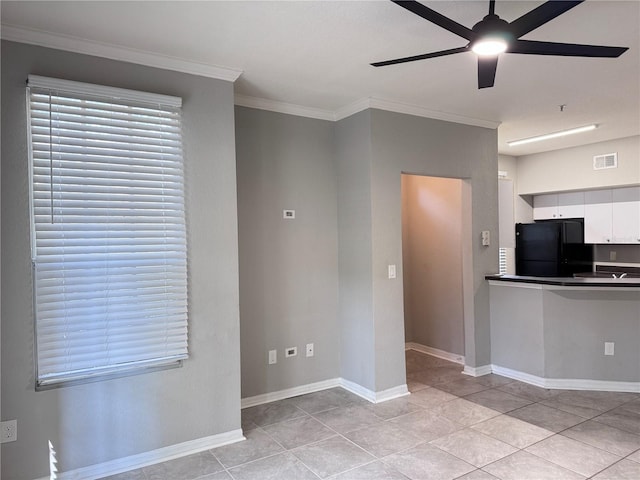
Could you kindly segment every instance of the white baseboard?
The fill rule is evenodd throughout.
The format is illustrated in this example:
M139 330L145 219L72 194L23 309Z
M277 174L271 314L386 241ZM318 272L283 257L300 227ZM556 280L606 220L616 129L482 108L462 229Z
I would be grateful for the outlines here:
M499 375L517 380L540 387L550 389L583 390L640 393L640 382L609 381L585 379L558 379L541 377L496 365L491 365L492 372Z
M406 384L401 385L377 392L367 389L351 381L341 378L341 386L347 390L367 400L372 403L380 403L410 394Z
M411 395L406 384L404 384L392 388L377 392L376 391L375 398L375 403L380 403L404 396Z
M492 373L492 365L486 365L478 367L473 367L465 365L462 373L470 376L477 377L485 375Z
M324 381L317 382L296 387L245 398L241 400L241 408L245 408L315 392L337 387L341 387L351 392L372 403L379 403L410 394L406 384L400 385L392 388L377 392L368 389L354 382L341 378L335 378Z
M404 345L406 350L413 350L446 360L463 365L464 365L465 361L465 357L461 355L448 352L438 349L413 342L408 342Z
M163 462L245 440L241 429L231 431L197 439L118 459L69 471L57 473L58 480L93 480ZM38 480L49 480L48 476Z
M347 379L341 378L340 381L340 386L353 393L367 400L372 403L376 403L376 394L375 392Z
M281 390L274 392L267 393L241 399L241 407L242 409L262 404L280 400L323 390L340 386L342 386L340 377L304 385Z

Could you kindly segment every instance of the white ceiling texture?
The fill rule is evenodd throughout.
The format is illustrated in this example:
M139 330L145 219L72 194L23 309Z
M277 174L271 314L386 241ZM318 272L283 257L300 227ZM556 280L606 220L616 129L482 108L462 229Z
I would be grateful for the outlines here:
M476 56L471 52L379 68L368 65L372 62L464 46L468 42L388 1L338 1L147 1L21 2L1 1L2 38L157 65L206 75L239 76L235 83L236 103L330 119L338 119L367 105L461 122L498 128L499 152L516 156L640 134L640 1L588 0L528 34L523 39L630 47L621 57L614 59L501 54L494 88L477 89ZM489 1L424 1L425 5L470 28L488 13ZM506 146L508 141L593 123L600 128L570 137L515 147ZM495 11L503 20L512 21L544 2L541 1L496 1Z

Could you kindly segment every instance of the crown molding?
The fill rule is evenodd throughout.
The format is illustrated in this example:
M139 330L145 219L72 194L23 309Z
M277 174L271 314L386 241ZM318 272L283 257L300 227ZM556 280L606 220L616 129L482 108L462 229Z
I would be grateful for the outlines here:
M139 50L83 39L76 37L51 33L49 32L3 24L0 33L2 39L100 57L195 75L229 81L234 83L243 72L239 70L166 56Z
M451 122L456 123L493 129L497 129L501 122L491 120L481 119L439 111L431 110L420 106L370 97L370 98L361 99L338 110L335 114L336 120L340 120L366 109L377 109L397 113Z
M11 25L3 24L0 33L2 39L100 57L216 79L235 82L243 72L240 70L212 65L94 41ZM338 121L366 109L375 109L469 125L493 129L497 129L501 122L431 110L419 106L370 97L364 98L333 111L255 97L235 94L235 105L299 116L331 121Z
M235 105L269 111L305 117L331 121L335 121L335 115L332 111L283 102L261 98L237 94L235 96Z
M378 109L393 112L422 117L462 124L487 128L492 129L497 129L501 122L490 120L471 117L445 112L432 110L415 105L408 104L380 99L372 98L370 108Z
M371 108L371 98L367 97L358 100L339 109L335 113L335 120L338 121L351 116L355 114L368 109Z
M418 106L373 98L363 98L332 112L332 111L254 97L235 94L235 104L241 106L318 119L333 121L338 121L368 109L376 109L415 116L440 120L456 123L493 129L497 129L501 122L481 119L431 110Z

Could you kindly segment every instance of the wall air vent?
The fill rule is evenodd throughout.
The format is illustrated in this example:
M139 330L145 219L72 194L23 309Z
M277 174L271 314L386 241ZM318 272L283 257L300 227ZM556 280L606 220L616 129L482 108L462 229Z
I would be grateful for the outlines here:
M598 155L593 157L593 169L596 170L608 169L613 168L617 168L617 153L610 153L608 154Z

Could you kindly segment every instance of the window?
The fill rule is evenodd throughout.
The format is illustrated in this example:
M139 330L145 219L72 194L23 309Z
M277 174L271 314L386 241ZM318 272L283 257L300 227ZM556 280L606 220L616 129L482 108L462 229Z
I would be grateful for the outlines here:
M513 273L513 261L515 249L514 206L514 194L513 181L507 178L507 172L499 172L498 191L499 242L499 274Z
M499 271L498 273L503 275L508 273L507 272L507 249L503 247L499 247Z
M29 75L27 91L29 123L32 248L34 294L37 385L42 387L106 375L120 375L144 368L156 368L177 364L187 357L187 261L181 128L181 98L171 97Z

